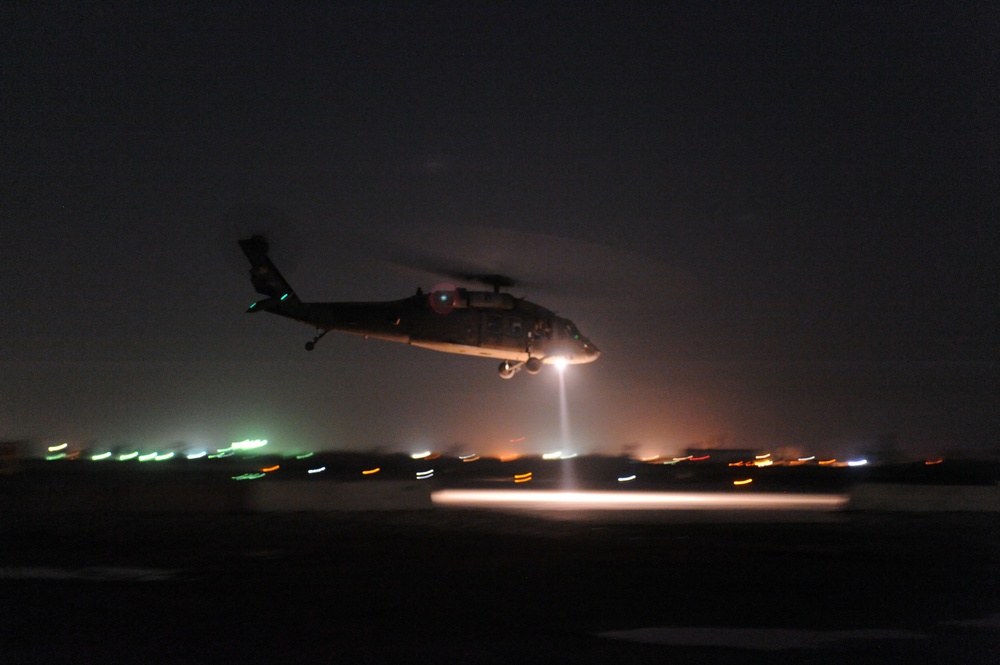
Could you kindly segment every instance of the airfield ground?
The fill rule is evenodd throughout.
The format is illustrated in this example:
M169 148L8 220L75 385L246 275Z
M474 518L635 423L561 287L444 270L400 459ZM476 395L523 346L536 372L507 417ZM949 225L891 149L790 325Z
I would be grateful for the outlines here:
M814 521L781 522L614 519L609 513L566 519L437 506L433 510L339 514L6 514L0 518L0 662L10 665L61 663L518 663L741 663L996 663L1000 655L1000 524L993 513L895 514L842 513Z

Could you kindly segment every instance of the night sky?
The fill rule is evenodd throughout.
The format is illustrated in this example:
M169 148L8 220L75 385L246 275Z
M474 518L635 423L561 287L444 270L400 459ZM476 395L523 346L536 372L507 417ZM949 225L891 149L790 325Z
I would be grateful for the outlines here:
M909 455L1000 455L998 223L1000 219L1000 4L987 2L539 3L4 3L0 4L0 277L0 439L149 448L223 446L234 440L265 437L278 449L545 451L563 448L556 371L498 379L495 362L331 334L307 354L312 328L268 314L244 315L255 294L236 240L262 230L271 239L273 259L304 301L396 299L443 280L418 268L428 257L518 277L514 292L572 319L604 352L598 362L566 369L570 447L579 452L673 453L689 446L755 447L806 454L849 455L890 447Z

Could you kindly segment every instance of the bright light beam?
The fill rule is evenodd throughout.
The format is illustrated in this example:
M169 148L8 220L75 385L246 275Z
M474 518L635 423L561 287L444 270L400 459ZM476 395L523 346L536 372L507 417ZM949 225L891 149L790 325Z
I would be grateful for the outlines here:
M846 495L830 494L785 494L769 493L747 494L684 492L539 491L496 490L440 490L431 494L435 505L450 506L563 510L765 510L835 511L843 507L848 499Z

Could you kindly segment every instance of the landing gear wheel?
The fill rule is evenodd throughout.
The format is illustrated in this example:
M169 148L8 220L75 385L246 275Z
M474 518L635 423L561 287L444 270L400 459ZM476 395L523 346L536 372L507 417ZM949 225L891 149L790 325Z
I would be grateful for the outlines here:
M526 371L530 374L537 374L541 370L542 366L542 361L538 358L529 358L525 363L525 367Z
M512 364L508 361L504 361L500 363L498 370L500 377L504 379L512 379L520 367L517 365Z
M318 330L318 334L310 341L305 344L305 348L307 351L311 351L315 348L315 344L329 331L325 330Z

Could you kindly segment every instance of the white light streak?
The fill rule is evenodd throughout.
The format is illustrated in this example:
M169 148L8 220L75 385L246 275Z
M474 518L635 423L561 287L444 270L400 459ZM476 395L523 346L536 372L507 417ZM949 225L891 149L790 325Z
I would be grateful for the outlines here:
M589 491L459 490L440 490L432 494L432 500L436 505L451 506L568 510L778 510L835 511L847 503L847 496L834 494L777 494L768 493L746 494L695 492L635 492Z

